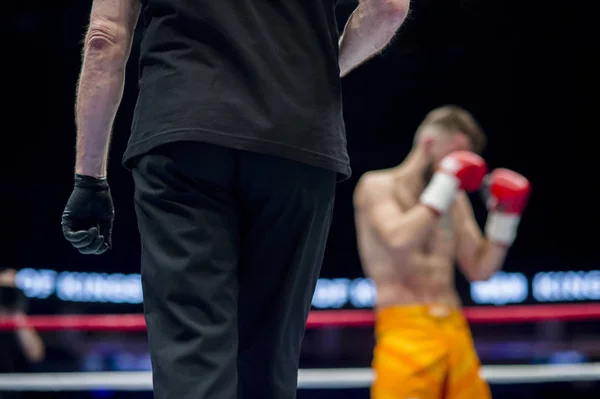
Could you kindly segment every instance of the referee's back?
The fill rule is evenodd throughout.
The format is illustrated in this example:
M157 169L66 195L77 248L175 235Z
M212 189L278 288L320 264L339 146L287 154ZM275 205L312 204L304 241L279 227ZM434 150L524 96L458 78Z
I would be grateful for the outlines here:
M159 145L175 141L201 141L224 146L280 156L336 171L345 175L350 173L342 115L341 92L338 63L338 33L334 12L335 0L142 0L143 37L141 46L139 92L129 145L125 155L125 162Z

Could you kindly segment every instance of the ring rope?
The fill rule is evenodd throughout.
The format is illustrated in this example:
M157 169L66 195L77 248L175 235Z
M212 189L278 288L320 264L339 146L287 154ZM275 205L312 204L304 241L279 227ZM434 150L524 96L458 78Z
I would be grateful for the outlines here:
M0 375L0 391L81 391L102 390L125 391L146 391L152 389L152 377L149 371L139 372L96 372L54 373L29 373ZM552 382L600 381L600 363L589 363L587 364L557 365L518 365L484 366L481 371L482 376L491 384L539 383ZM298 377L298 389L346 389L369 388L375 376L371 368L348 368L346 369L300 369Z
M492 324L529 323L549 320L560 321L583 321L600 319L600 303L591 303L587 304L529 305L498 307L491 306L473 307L464 308L463 312L467 320L472 324ZM8 317L0 317L0 331L13 329L20 326L29 326L41 331L67 330L139 332L146 330L143 314L120 314L118 315L69 315L29 316L24 319L15 319ZM335 327L371 327L375 321L375 313L371 310L329 310L327 311L312 311L309 316L306 327L312 329Z

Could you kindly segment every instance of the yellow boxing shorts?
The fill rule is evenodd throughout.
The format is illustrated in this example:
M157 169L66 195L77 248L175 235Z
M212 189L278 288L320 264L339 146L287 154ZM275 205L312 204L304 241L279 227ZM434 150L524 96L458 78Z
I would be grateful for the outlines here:
M480 376L480 363L475 350L468 324L460 311L438 306L397 306L378 310L376 320L376 345L373 362L375 380L371 390L371 399L492 399L488 385Z

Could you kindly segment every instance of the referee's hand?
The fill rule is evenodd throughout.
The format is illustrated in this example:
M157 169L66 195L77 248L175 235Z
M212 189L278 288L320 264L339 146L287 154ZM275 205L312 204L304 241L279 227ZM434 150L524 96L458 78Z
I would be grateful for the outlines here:
M113 203L109 186L105 178L97 178L75 174L75 183L73 191L62 214L62 229L64 237L83 254L101 254L112 247L111 238L114 215Z

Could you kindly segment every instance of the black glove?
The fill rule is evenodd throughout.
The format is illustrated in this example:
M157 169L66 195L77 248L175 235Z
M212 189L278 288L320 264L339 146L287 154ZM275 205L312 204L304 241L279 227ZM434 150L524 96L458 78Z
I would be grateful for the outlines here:
M101 254L112 247L111 238L114 215L113 204L108 183L104 177L100 179L88 176L75 175L75 186L62 215L62 229L64 237L83 254Z

